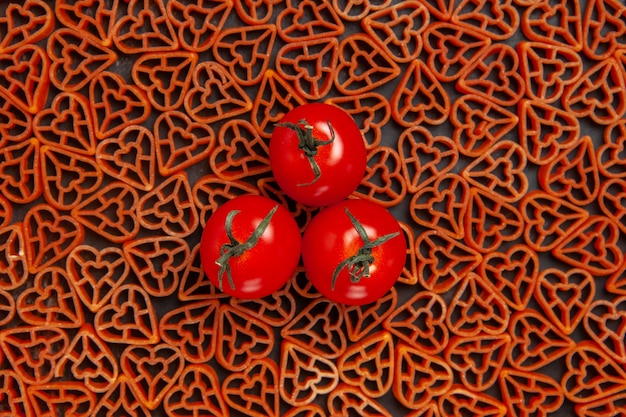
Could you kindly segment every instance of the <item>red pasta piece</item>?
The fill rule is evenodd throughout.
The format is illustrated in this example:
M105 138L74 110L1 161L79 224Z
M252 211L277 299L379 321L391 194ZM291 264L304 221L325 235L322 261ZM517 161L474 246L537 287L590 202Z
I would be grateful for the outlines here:
M561 242L552 250L552 254L557 258L568 264L588 271L594 275L607 275L618 269L623 259L623 252L620 246L620 231L616 224L609 219L599 215L592 215L575 231Z
M456 416L463 412L467 412L476 415L480 415L486 417L502 417L506 415L507 411L506 406L496 399L485 393L476 393L467 390L462 387L456 385L440 397L438 402L442 417L449 417Z
M512 342L508 357L509 363L517 369L525 371L534 371L547 365L567 354L575 347L575 343L568 336L561 332L557 326L535 310L527 309L514 313L511 317L508 328Z
M270 171L268 144L260 136L249 121L234 119L224 124L218 133L218 143L208 159L213 173L223 180L228 181L238 180L246 177L263 174Z
M52 417L62 414L70 415L78 417L86 417L91 416L96 404L96 395L80 382L68 381L66 382L54 382L44 385L29 386L27 389L28 395L33 409L34 415L45 417Z
M518 106L519 122L520 144L525 151L529 161L541 165L549 164L557 158L564 151L576 145L579 141L580 128L579 121L574 115L551 105L539 101L522 99Z
M588 341L579 344L566 356L566 371L561 380L561 385L566 398L575 403L588 403L622 391L626 388L626 373L623 369L622 365L615 362L599 347L592 342Z
M10 364L18 379L25 384L45 384L51 381L54 376L54 370L58 362L64 355L67 349L69 342L67 334L55 326L25 326L5 329L0 332L0 346L4 352L6 362Z
M589 216L588 212L551 194L536 190L527 194L520 202L520 210L526 224L524 234L526 242L532 249L542 252L553 249L574 232Z
M252 102L246 93L233 76L220 64L213 62L203 62L188 72L193 75L191 84L184 98L185 109L192 119L203 124L208 124L234 117L239 116L251 110Z
M452 369L459 375L464 386L468 389L477 392L483 392L490 388L497 381L505 362L509 351L511 339L506 333L495 335L481 333L472 337L456 336L452 338L445 352L446 361Z
M484 154L491 146L504 137L518 125L518 117L504 108L481 96L468 94L455 101L450 112L450 121L455 126L453 138L459 150L466 155L476 157Z
M96 160L104 173L140 190L149 191L155 186L156 160L154 137L151 131L143 126L127 126L118 136L100 141L96 151Z
M502 201L499 195L485 192L472 187L466 213L464 225L466 242L477 250L483 253L491 253L507 243L514 242L522 235L524 228L524 222L520 213L516 206Z
M56 378L65 377L69 380L74 379L82 381L88 390L99 393L106 392L115 382L118 376L118 360L106 343L98 337L91 324L85 324L79 331L71 342L64 357L58 362L55 372Z
M454 238L460 239L464 237L465 231L463 222L470 198L470 190L466 181L457 174L448 173L438 177L434 184L421 187L413 196L410 203L410 215L417 224L449 235Z
M210 174L198 179L193 186L192 193L195 206L199 213L200 222L203 227L207 219L221 204L239 195L252 194L258 194L259 190L244 181L232 180L224 180L216 176Z
M3 393L3 398L0 402L2 409L14 416L19 416L32 417L32 410L28 398L26 388L24 384L15 372L11 370L2 370L0 373L0 387L2 387Z
M535 290L535 298L543 310L547 318L564 333L569 335L573 333L586 315L596 293L595 280L593 276L585 270L576 268L563 271L556 268L549 268L541 271Z
M394 379L395 350L391 333L384 331L379 331L351 346L337 362L337 366L341 380L346 383L360 388L367 397L376 398L383 396L391 389Z
M402 170L409 193L414 193L421 188L443 176L454 168L459 158L458 149L452 140L444 136L435 136L427 129L421 126L415 126L402 132L398 140L398 149L402 164Z
M127 14L118 19L113 29L113 36L114 44L123 52L127 54L143 53L147 51L154 52L162 52L176 50L179 45L178 38L163 2L159 0L154 1L144 0L129 0L126 10Z
M56 267L51 267L38 273L35 277L33 286L22 292L17 300L18 312L22 320L34 326L55 325L61 328L74 328L82 326L85 320L81 304L74 288L70 283L66 271Z
M478 59L487 49L491 44L490 38L483 34L474 30L470 27L465 27L447 22L436 21L429 24L424 33L424 49L428 54L427 62L435 77L443 82L455 81L463 73L464 69Z
M351 342L359 342L386 320L386 319L396 308L398 301L398 294L396 289L392 287L389 292L374 303L364 306L350 306L346 305L343 310L343 314L346 327L346 333Z
M367 15L361 22L363 29L377 41L395 61L402 63L409 62L418 57L422 49L422 32L429 26L430 16L426 7L418 2L409 2L383 8Z
M517 31L520 21L520 17L516 8L512 3L512 0L462 0L456 7L451 17L451 22L456 24L474 29L495 40L505 40L509 38Z
M51 107L45 109L36 115L34 122L34 130L36 135L43 143L60 149L60 150L77 153L83 155L93 155L96 148L96 137L88 100L79 93L61 93L54 98ZM71 123L65 123L69 119Z
M419 281L425 288L438 293L444 293L451 289L480 263L482 259L480 253L451 237L445 233L441 233L437 230L430 230L418 236L415 244L415 248L418 266L418 275Z
M168 416L177 417L181 417L190 415L210 415L218 417L225 417L229 415L228 410L222 395L217 374L211 366L204 364L197 364L186 367L178 381L166 395L163 401L164 407ZM202 400L198 401L193 396L198 392L202 392Z
M315 354L322 357L333 359L342 355L347 346L346 336L342 326L343 324L343 316L339 305L331 302L324 298L316 298L301 310L291 322L281 329L281 335L284 340L290 341L303 347Z
M419 349L405 344L396 345L393 392L396 399L404 406L411 409L419 409L446 393L451 388L453 381L453 375L452 370L448 364L438 357L425 354Z
M43 109L47 98L49 87L49 62L48 57L43 49L35 45L24 45L9 54L0 54L0 90L10 99L24 111L33 114L35 114Z
M471 64L463 69L456 85L457 90L465 94L477 94L502 106L510 106L516 104L522 97L525 91L525 85L523 77L519 73L519 56L513 48L502 42L489 46L483 54Z
M184 363L183 357L177 348L164 344L152 346L129 346L122 354L120 358L120 368L128 378L128 384L138 400L150 410L156 409L163 399L168 390L173 386L183 371Z
M149 297L144 289L134 284L125 284L118 288L114 293L109 304L100 309L94 317L94 326L99 336L104 340L111 343L141 345L148 345L157 343L159 339L156 314Z
M280 397L279 392L279 369L275 362L271 359L266 357L252 362L242 373L233 373L226 377L222 383L222 391L226 404L230 407L236 410L252 417L278 417Z
M108 247L99 251L89 245L82 245L73 249L67 258L66 269L68 277L83 304L94 313L107 304L116 289L123 284L129 273L130 268L120 248L114 247Z
M54 27L54 16L53 12L48 4L42 0L27 0L19 4L17 3L8 5L0 19L0 27L2 28L0 34L0 53L9 53L14 51L21 46L29 44L33 44L45 38L51 33Z
M462 174L469 184L485 192L495 194L503 201L511 203L516 202L524 196L529 188L528 179L525 170L527 160L525 152L517 143L507 140L498 142L485 153L467 165Z
M448 329L455 334L467 337L472 337L484 332L491 335L503 334L507 327L510 313L507 306L497 293L492 290L476 273L470 273L460 283L448 307L446 318Z
M586 5L582 26L583 40L583 50L586 55L594 59L599 60L605 59L614 53L615 49L622 48L626 43L626 8L623 3L615 0L591 0Z
M276 123L280 122L284 115L294 108L305 103L298 91L294 89L290 83L283 79L281 74L272 70L267 70L262 78L259 91L253 105L251 120L254 126L261 135L266 138L270 138L273 132Z
M580 7L580 3L570 3L565 0L542 0L538 1L534 1L525 9L522 19L521 29L528 39L535 41L561 46L565 46L577 51L582 50L582 21Z
M385 207L389 207L397 205L404 200L407 192L407 188L402 173L402 164L400 156L392 147L380 146L368 154L368 162L364 176L360 184L357 188L354 194L362 198L367 198L372 200Z
M283 416L288 417L325 417L326 415L324 409L320 406L314 403L311 403L306 405L298 406L292 408Z
M0 197L0 230L10 225L12 218L12 213L13 209L9 201L2 197Z
M131 239L136 236L139 230L139 225L136 219L136 203L138 199L138 194L132 187L120 182L111 182L110 184L100 189L94 194L87 198L72 210L72 216L83 225L107 239L113 242L120 243Z
M210 48L215 40L216 36L222 29L229 16L234 5L229 2L223 2L216 0L203 0L196 3L189 3L179 0L167 2L167 17L172 23L177 32L180 46L185 49L198 52L205 51Z
M64 25L96 39L105 47L110 47L113 42L113 28L119 12L119 0L107 0L94 4L88 3L90 7L86 8L80 0L61 0L56 2L55 9L55 14Z
M53 32L48 43L47 52L51 60L50 69L50 80L54 86L65 92L77 92L89 84L91 79L112 66L118 58L117 53L103 45L91 36L82 31L65 28ZM57 4L57 9L65 5Z
M167 297L177 290L182 275L186 267L190 254L190 250L186 242L181 237L162 236L164 237L148 237L130 241L124 244L124 253L133 271L139 280L144 290L149 294L155 297Z
M29 272L35 273L43 270L47 267L64 258L77 246L82 242L84 233L81 225L72 217L68 215L62 215L46 204L41 204L31 207L24 217L24 239Z
M295 343L284 341L281 345L280 380L279 389L281 400L295 406L301 406L311 403L320 395L324 395L333 391L339 382L338 367L333 361L309 351Z
M147 95L150 102L155 109L165 112L179 108L182 104L191 84L193 71L196 67L198 59L197 54L188 52L176 51L164 53L143 53L132 66L132 77L136 85L140 87Z
M509 307L515 310L524 310L532 298L538 277L540 268L538 255L529 247L523 244L517 244L504 251L495 251L484 255L483 261L477 268L478 275L499 294Z
M448 116L450 105L450 100L448 95L429 67L421 61L415 59L405 71L391 98L392 118L405 127L411 127L424 123L435 125L441 124Z
M143 92L134 85L127 84L119 74L105 71L91 79L89 87L90 106L95 129L96 138L104 139L112 136L122 131L128 126L140 124L148 118L150 111L150 105Z
M410 346L419 347L419 351L434 355L442 351L449 342L449 332L445 322L447 311L446 303L441 297L434 293L423 291L416 294L404 304L393 311L383 322L383 327L406 343Z
M309 100L317 100L327 96L333 85L333 81L338 60L338 50L339 44L336 38L311 39L301 40L288 43L279 50L276 59L276 69L285 79L295 85L298 92L305 98Z
M262 25L246 26L239 28L229 28L221 31L212 48L216 61L228 69L233 77L239 85L246 86L258 84L269 66L269 60L274 44L276 36L276 25L272 24Z
M542 42L531 42L527 41L518 43L517 50L520 56L520 70L524 78L526 86L526 94L532 99L547 103L553 103L561 98L566 88L576 82L581 76L583 72L582 58L569 47Z
M368 397L357 388L346 384L341 384L328 396L327 405L329 411L329 415L346 415L353 412L363 417L390 417L393 415L379 403L373 399Z
M562 103L565 110L571 112L580 118L589 117L598 124L607 125L617 121L626 113L626 85L623 72L615 59L609 58L598 63L586 71L577 82L569 87L562 98Z
M193 302L168 312L162 318L159 325L159 330L162 340L169 345L178 347L185 360L197 364L206 362L213 358L216 350L218 334L218 315L219 303L215 300L207 300L209 301Z
M622 363L626 363L626 345L624 344L626 316L624 312L624 306L626 302L626 297L622 296L611 300L602 299L594 301L590 306L584 317L584 327L591 336L613 360Z
M562 388L550 377L541 373L519 371L514 369L506 368L500 374L499 381L503 401L507 406L509 416L516 417L535 415L546 415L559 411L565 400L563 393Z
M95 415L118 414L140 417L148 417L152 415L151 413L135 396L129 385L130 385L129 378L123 374L118 377L116 382L99 400L94 412Z
M248 315L228 305L222 305L219 310L218 321L219 319L217 339L216 359L224 368L234 373L240 372L250 367L253 362L268 356L274 344L274 334L272 329L260 318Z
M238 16L246 23L250 25L261 25L267 23L270 18L272 17L274 8L275 0L244 0L233 3Z
M87 196L98 190L103 178L103 172L96 163L90 158L45 145L41 147L41 168L45 199L50 205L60 210L70 210L80 203Z
M317 3L311 0L306 0L298 2L287 0L287 5L277 17L276 22L278 33L285 42L291 42L306 39L328 38L340 36L344 32L344 27L342 22L337 15L333 7L328 3Z
M397 77L400 73L400 67L385 53L377 46L374 40L362 34L355 34L347 37L340 43L339 60L335 81L336 87L341 93L351 95L369 92Z
M199 222L198 215L192 197L192 192L186 174L182 172L172 176L164 181L156 188L142 197L136 205L138 221L144 228L152 230L163 231L166 235L183 238L194 232Z
M19 287L24 284L29 275L27 261L25 253L25 243L22 224L16 223L0 229L0 289L5 290L11 290Z

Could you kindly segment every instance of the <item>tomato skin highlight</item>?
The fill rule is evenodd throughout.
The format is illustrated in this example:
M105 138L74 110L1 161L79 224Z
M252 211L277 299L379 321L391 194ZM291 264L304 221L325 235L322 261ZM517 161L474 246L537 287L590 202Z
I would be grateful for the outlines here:
M288 210L270 198L256 195L245 195L234 198L223 204L210 216L202 233L200 251L201 263L206 275L216 287L220 289L220 274L222 291L234 297L245 299L261 298L271 294L283 287L293 274L299 262L301 249L301 234L296 221ZM249 239L255 230L275 207L277 207L264 231L255 245L238 256L234 256L227 260L234 287L230 285L227 272L220 273L220 266L216 263L222 254L224 246L231 242L226 229L227 216L233 211L238 211L232 218L232 235L238 242L243 243Z
M269 146L269 158L275 180L282 190L295 201L311 206L326 206L338 203L350 195L358 187L365 173L367 161L367 155L363 136L353 118L341 108L327 103L309 103L295 108L286 114L274 128ZM313 128L312 137L322 142L332 142L318 145L313 158L320 169L317 178L308 156L300 147L300 140L296 131L286 124L300 124L303 120Z
M407 244L400 225L390 212L373 202L360 199L350 199L323 209L312 219L304 233L302 244L302 259L307 276L316 289L327 298L336 302L351 305L362 305L372 303L387 293L400 276L405 265ZM343 268L336 277L333 289L333 275L342 262L358 253L364 242L346 212L346 208L355 217L365 230L370 241L391 234L396 235L372 249L371 254L374 260L369 266L370 277L362 276L358 282L352 282L347 268Z

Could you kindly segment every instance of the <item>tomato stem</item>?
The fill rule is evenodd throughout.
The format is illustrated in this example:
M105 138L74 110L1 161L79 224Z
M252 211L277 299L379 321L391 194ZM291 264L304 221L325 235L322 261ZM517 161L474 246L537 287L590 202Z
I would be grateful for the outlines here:
M308 123L306 119L301 119L298 123L286 122L276 124L277 127L285 127L294 131L299 141L299 147L304 153L308 160L315 177L311 182L298 184L296 185L301 186L310 185L316 182L321 177L321 170L314 157L317 156L318 148L333 143L335 139L335 133L331 123L327 121L328 126L331 136L329 140L323 140L313 137L313 126Z
M229 262L231 258L240 256L252 248L256 245L267 228L274 214L278 208L278 205L275 205L257 226L245 242L239 242L234 236L232 231L234 218L241 210L232 210L227 214L225 224L225 230L230 242L223 245L220 250L221 256L215 261L220 268L218 275L218 284L221 291L223 290L223 275L226 273L229 285L234 291L235 287Z
M346 207L345 210L346 214L350 219L359 236L364 243L355 255L349 257L340 263L333 272L331 284L331 290L333 290L338 276L343 269L347 269L352 283L358 283L361 279L370 277L370 266L376 259L371 255L374 248L381 245L400 234L400 232L396 232L384 235L372 241L368 236L364 227Z

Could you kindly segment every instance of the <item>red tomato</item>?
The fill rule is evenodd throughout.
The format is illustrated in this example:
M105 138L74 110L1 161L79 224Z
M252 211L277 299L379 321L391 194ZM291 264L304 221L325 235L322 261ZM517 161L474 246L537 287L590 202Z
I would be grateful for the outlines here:
M310 103L295 108L286 114L274 129L269 146L270 163L276 181L283 191L295 201L312 206L325 206L337 203L349 196L359 185L365 173L367 158L364 139L353 118L343 110L333 105L322 103Z
M300 261L301 237L299 228L295 220L288 210L269 198L255 195L246 195L237 197L220 206L208 219L201 240L200 255L203 268L209 279L224 292L235 297L248 299L265 297L278 290L290 279Z
M324 209L312 219L304 233L302 244L302 259L307 276L318 291L332 301L353 305L361 305L373 302L388 292L397 280L405 265L407 245L399 223L395 219L386 209L368 200L350 199Z

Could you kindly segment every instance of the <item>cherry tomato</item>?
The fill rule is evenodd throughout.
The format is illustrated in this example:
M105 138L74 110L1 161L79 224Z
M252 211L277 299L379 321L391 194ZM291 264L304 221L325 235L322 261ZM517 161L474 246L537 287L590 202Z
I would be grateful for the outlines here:
M283 191L295 201L312 206L325 206L337 203L349 196L359 185L365 173L367 158L364 139L353 118L341 108L326 103L310 103L295 108L286 114L274 128L269 146L270 163L276 181Z
M204 271L213 284L226 293L234 297L248 299L265 297L278 290L290 279L300 261L301 235L296 221L287 209L267 197L255 195L245 195L237 197L223 204L209 217L202 235L200 251L201 261Z
M407 245L400 226L391 213L384 208L368 200L350 199L324 209L313 218L305 230L302 242L302 259L307 276L318 291L332 301L353 305L361 305L373 302L388 292L397 280L405 265Z

